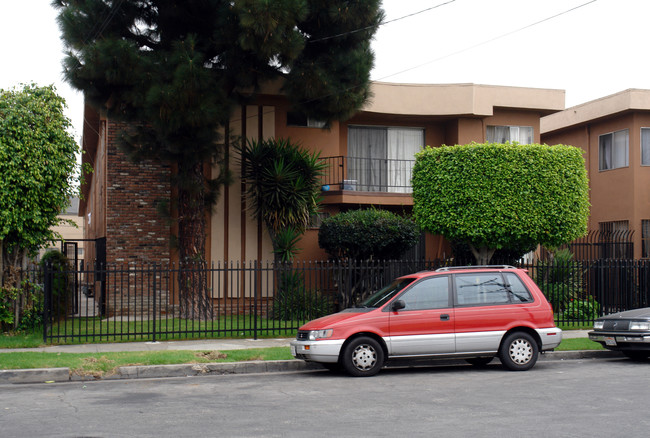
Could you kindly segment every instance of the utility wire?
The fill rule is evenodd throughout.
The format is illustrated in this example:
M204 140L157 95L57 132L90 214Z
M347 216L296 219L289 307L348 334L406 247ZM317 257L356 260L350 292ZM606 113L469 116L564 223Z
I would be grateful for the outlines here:
M420 14L440 7L454 2L457 0L450 0L448 1L437 5L423 10L419 11L397 18L377 24L358 29L330 36L314 39L309 40L308 43L318 42L340 37L352 34L379 27L384 25Z
M476 44L440 57L428 61L412 67L382 77L378 79L374 79L374 81L380 81L406 72L414 70L439 61L468 51L487 44L505 37L509 36L545 22L556 18L586 6L597 1L598 0L592 0L574 7L567 10L522 27L500 35Z

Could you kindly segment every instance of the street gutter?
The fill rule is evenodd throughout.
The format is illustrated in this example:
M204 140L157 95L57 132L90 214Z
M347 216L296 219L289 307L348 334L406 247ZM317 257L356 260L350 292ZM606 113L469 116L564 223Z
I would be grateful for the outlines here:
M226 363L182 364L138 366L125 366L117 368L115 374L98 377L76 375L68 368L44 368L32 369L0 370L0 385L7 384L72 382L102 380L188 377L214 375L249 374L288 372L300 372L324 370L319 364L305 362L301 360L278 360L276 361L250 361ZM566 351L550 352L540 355L538 361L597 359L613 359L625 357L619 352L604 350L578 350L574 351Z

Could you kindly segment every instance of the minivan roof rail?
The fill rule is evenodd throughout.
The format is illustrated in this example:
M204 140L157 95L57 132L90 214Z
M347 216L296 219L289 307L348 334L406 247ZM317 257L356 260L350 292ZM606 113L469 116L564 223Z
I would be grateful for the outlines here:
M436 272L441 272L454 270L471 269L517 269L516 267L509 265L472 265L470 266L453 266L443 267L436 269Z

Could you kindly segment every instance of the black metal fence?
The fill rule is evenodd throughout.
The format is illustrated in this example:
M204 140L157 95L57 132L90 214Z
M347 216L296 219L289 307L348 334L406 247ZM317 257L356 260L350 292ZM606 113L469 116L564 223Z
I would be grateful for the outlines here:
M209 266L171 266L149 265L136 267L110 266L99 269L75 269L63 272L48 268L31 276L37 282L34 295L43 292L43 337L45 342L76 342L179 339L197 337L245 337L292 336L298 328L308 320L349 307L398 276L423 270L432 269L448 264L444 261L353 261L344 263L322 262L309 262L286 265L247 263L214 264ZM541 262L524 266L552 304L558 324L580 326L592 324L595 318L604 314L650 305L650 261L624 261L603 260L591 262ZM187 281L189 271L205 279L200 287ZM196 306L197 301L209 302L209 306Z
M632 260L634 257L634 230L616 231L611 232L596 230L591 230L585 236L575 240L568 244L562 246L558 249L568 249L574 256L574 260L587 261L591 261L607 259L622 260ZM542 250L542 258L546 258L548 251Z

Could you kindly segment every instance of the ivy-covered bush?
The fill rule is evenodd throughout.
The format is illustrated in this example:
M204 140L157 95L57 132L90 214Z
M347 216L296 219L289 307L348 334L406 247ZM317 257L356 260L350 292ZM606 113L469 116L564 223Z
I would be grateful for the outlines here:
M40 263L43 272L46 272L45 267L49 265L52 273L51 280L52 291L51 302L51 318L56 321L62 319L71 311L73 304L74 285L71 277L72 269L70 262L64 254L57 250L49 250L42 257Z
M412 219L399 216L387 210L369 209L363 210L354 210L334 215L324 220L320 228L318 238L319 246L325 250L335 260L349 258L362 260L373 259L380 260L397 259L405 252L416 244L419 239L419 229Z
M33 330L37 328L42 323L43 303L43 297L40 285L36 284L28 279L24 279L17 288L11 287L0 287L0 332L22 331Z
M589 211L587 174L582 150L571 146L560 145L471 143L467 145L429 147L417 154L412 178L415 221L423 230L442 235L451 241L465 242L471 247L478 262L482 264L488 262L495 248L532 247L541 244L552 249L586 234Z

